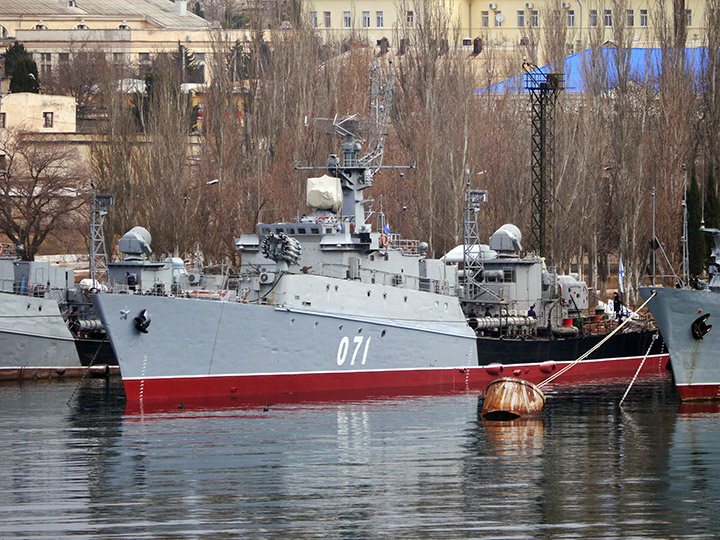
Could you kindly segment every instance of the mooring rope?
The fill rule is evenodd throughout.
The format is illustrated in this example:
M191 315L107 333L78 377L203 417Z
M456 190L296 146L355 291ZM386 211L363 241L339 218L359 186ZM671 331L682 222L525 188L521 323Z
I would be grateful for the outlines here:
M90 372L90 370L96 360L101 349L103 345L107 340L107 336L104 339L100 340L98 347L93 356L91 360L88 364L83 374L79 380L76 386L68 400L65 405L69 407L72 400L74 396L80 387L82 383L86 377Z
M643 366L658 335L657 332L652 336L651 342L636 372L624 394L622 398L619 403L621 407L625 399L636 380Z
M577 359L543 381L536 385L540 388L548 384L588 357L591 354L601 346L627 324L629 323L633 316L643 309L656 294L654 290L651 295L638 309L633 312L619 325L603 339L588 351Z

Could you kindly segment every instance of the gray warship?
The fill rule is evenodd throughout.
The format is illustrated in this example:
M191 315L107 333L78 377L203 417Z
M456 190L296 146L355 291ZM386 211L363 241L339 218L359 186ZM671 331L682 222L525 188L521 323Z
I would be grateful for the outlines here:
M243 234L234 242L243 259L238 275L203 294L188 295L181 285L149 294L127 288L91 296L118 360L128 401L141 407L153 401L232 403L245 399L345 395L351 392L396 392L409 389L456 390L483 389L497 376L519 376L537 383L597 345L605 334L597 328L566 324L588 308L588 288L577 276L560 276L537 255L523 252L521 231L509 223L497 229L486 246L479 242L477 222L479 208L488 193L467 188L462 244L438 260L427 256L428 244L392 234L366 194L382 164L384 138L392 102L392 70L385 85L380 84L376 63L371 70L371 109L374 114L364 151L352 126L354 117L332 121L337 133L343 137L341 156L331 155L324 167L295 167L299 170L324 172L307 179L306 204L312 211L289 222L259 223L256 233ZM618 336L572 370L564 381L632 376L644 355L651 352L645 370L663 371L668 356L657 350L649 351L653 331L643 329ZM139 248L138 268L151 263Z
M1 243L0 251L0 379L34 376L61 376L82 368L73 336L68 328L59 305L66 300L66 292L75 286L73 269L56 267L46 262L20 260L14 244Z
M648 299L654 294L648 305L658 325L669 350L674 382L683 401L720 399L720 335L719 331L711 332L714 314L720 313L720 229L703 227L700 230L712 235L714 245L711 250L711 258L713 262L709 267L710 281L701 289L679 288L665 288L657 286L640 287L639 292L644 299Z
M189 297L180 289L150 295L128 289L91 296L119 362L128 401L138 404L171 399L186 404L194 400L231 403L254 396L326 395L357 391L398 391L417 388L453 390L483 389L495 377L511 375L538 383L597 344L603 335L563 323L588 307L588 287L575 276L560 276L545 267L541 257L522 253L520 230L507 224L493 234L488 245L462 245L439 259L427 258L425 243L401 238L369 223L368 200L363 192L372 185L373 169L360 154L360 146L349 133L342 146L342 159L331 155L322 176L307 179L307 203L314 211L293 221L258 225L258 233L242 234L235 242L243 263L231 286L204 296ZM633 374L651 343L652 331L643 330L625 333L572 371L567 381L627 377ZM646 370L663 370L668 355L652 350Z

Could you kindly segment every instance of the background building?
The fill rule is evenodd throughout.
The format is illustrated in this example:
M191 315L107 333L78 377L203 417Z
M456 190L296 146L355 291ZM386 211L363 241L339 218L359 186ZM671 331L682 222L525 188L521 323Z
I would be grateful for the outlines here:
M448 39L460 42L478 52L479 45L501 51L534 50L535 61L545 61L545 31L552 25L560 25L564 36L567 55L585 49L592 40L612 41L616 39L617 29L624 28L634 47L651 47L657 44L658 34L655 30L661 15L673 27L684 26L687 47L701 47L705 34L706 0L685 0L678 18L672 12L677 3L672 1L640 0L613 1L609 0L496 0L440 0L434 3L444 10L444 16L451 30ZM356 0L311 0L308 4L311 25L327 37L338 39L366 39L374 45L385 36L395 48L413 43L400 41L409 38L413 28L420 24L427 8L420 1Z

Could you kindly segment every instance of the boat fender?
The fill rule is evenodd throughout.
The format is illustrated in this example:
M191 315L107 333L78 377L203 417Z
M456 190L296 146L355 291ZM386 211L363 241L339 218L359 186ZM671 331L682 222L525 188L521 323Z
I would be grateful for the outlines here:
M495 376L500 374L503 370L504 369L502 364L498 363L492 363L488 365L487 365L485 369L486 369L487 373Z
M143 309L140 313L134 320L136 329L142 333L148 333L148 328L151 322L151 320L147 313L147 310Z
M556 367L556 365L554 361L547 361L540 364L539 368L541 372L546 373L550 373L554 371Z
M389 243L389 238L387 234L382 234L380 240L381 246L383 247L387 247Z

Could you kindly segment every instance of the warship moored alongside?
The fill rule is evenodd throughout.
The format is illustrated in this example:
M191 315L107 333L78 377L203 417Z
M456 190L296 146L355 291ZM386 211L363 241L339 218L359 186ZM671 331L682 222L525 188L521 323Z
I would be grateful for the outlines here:
M656 320L669 351L674 382L683 401L720 399L720 331L711 331L715 315L720 313L720 229L702 227L701 230L712 235L714 245L711 251L711 257L714 263L709 268L710 280L705 289L650 287L642 287L638 290L645 300L655 293L655 297L649 302L649 307Z
M235 242L242 255L242 267L232 290L219 290L206 299L181 295L95 294L92 298L118 358L128 400L141 403L153 400L240 399L244 396L335 393L344 391L437 388L452 390L480 389L499 376L518 376L537 383L581 355L604 336L564 324L573 314L587 309L588 287L575 276L560 276L545 268L542 259L532 254L522 256L521 236L516 226L504 225L492 236L489 246L477 246L478 260L482 259L482 275L471 275L473 264L459 263L451 252L443 259L427 259L425 243L400 238L382 226L375 232L369 221L363 191L371 185L372 171L359 155L359 146L350 135L343 144L343 162L331 155L324 176L308 179L307 202L315 211L294 221L259 225L257 234L244 234ZM564 381L630 378L647 352L654 332L642 330L621 334L616 342L573 370ZM646 364L646 372L662 373L668 356L653 349Z

